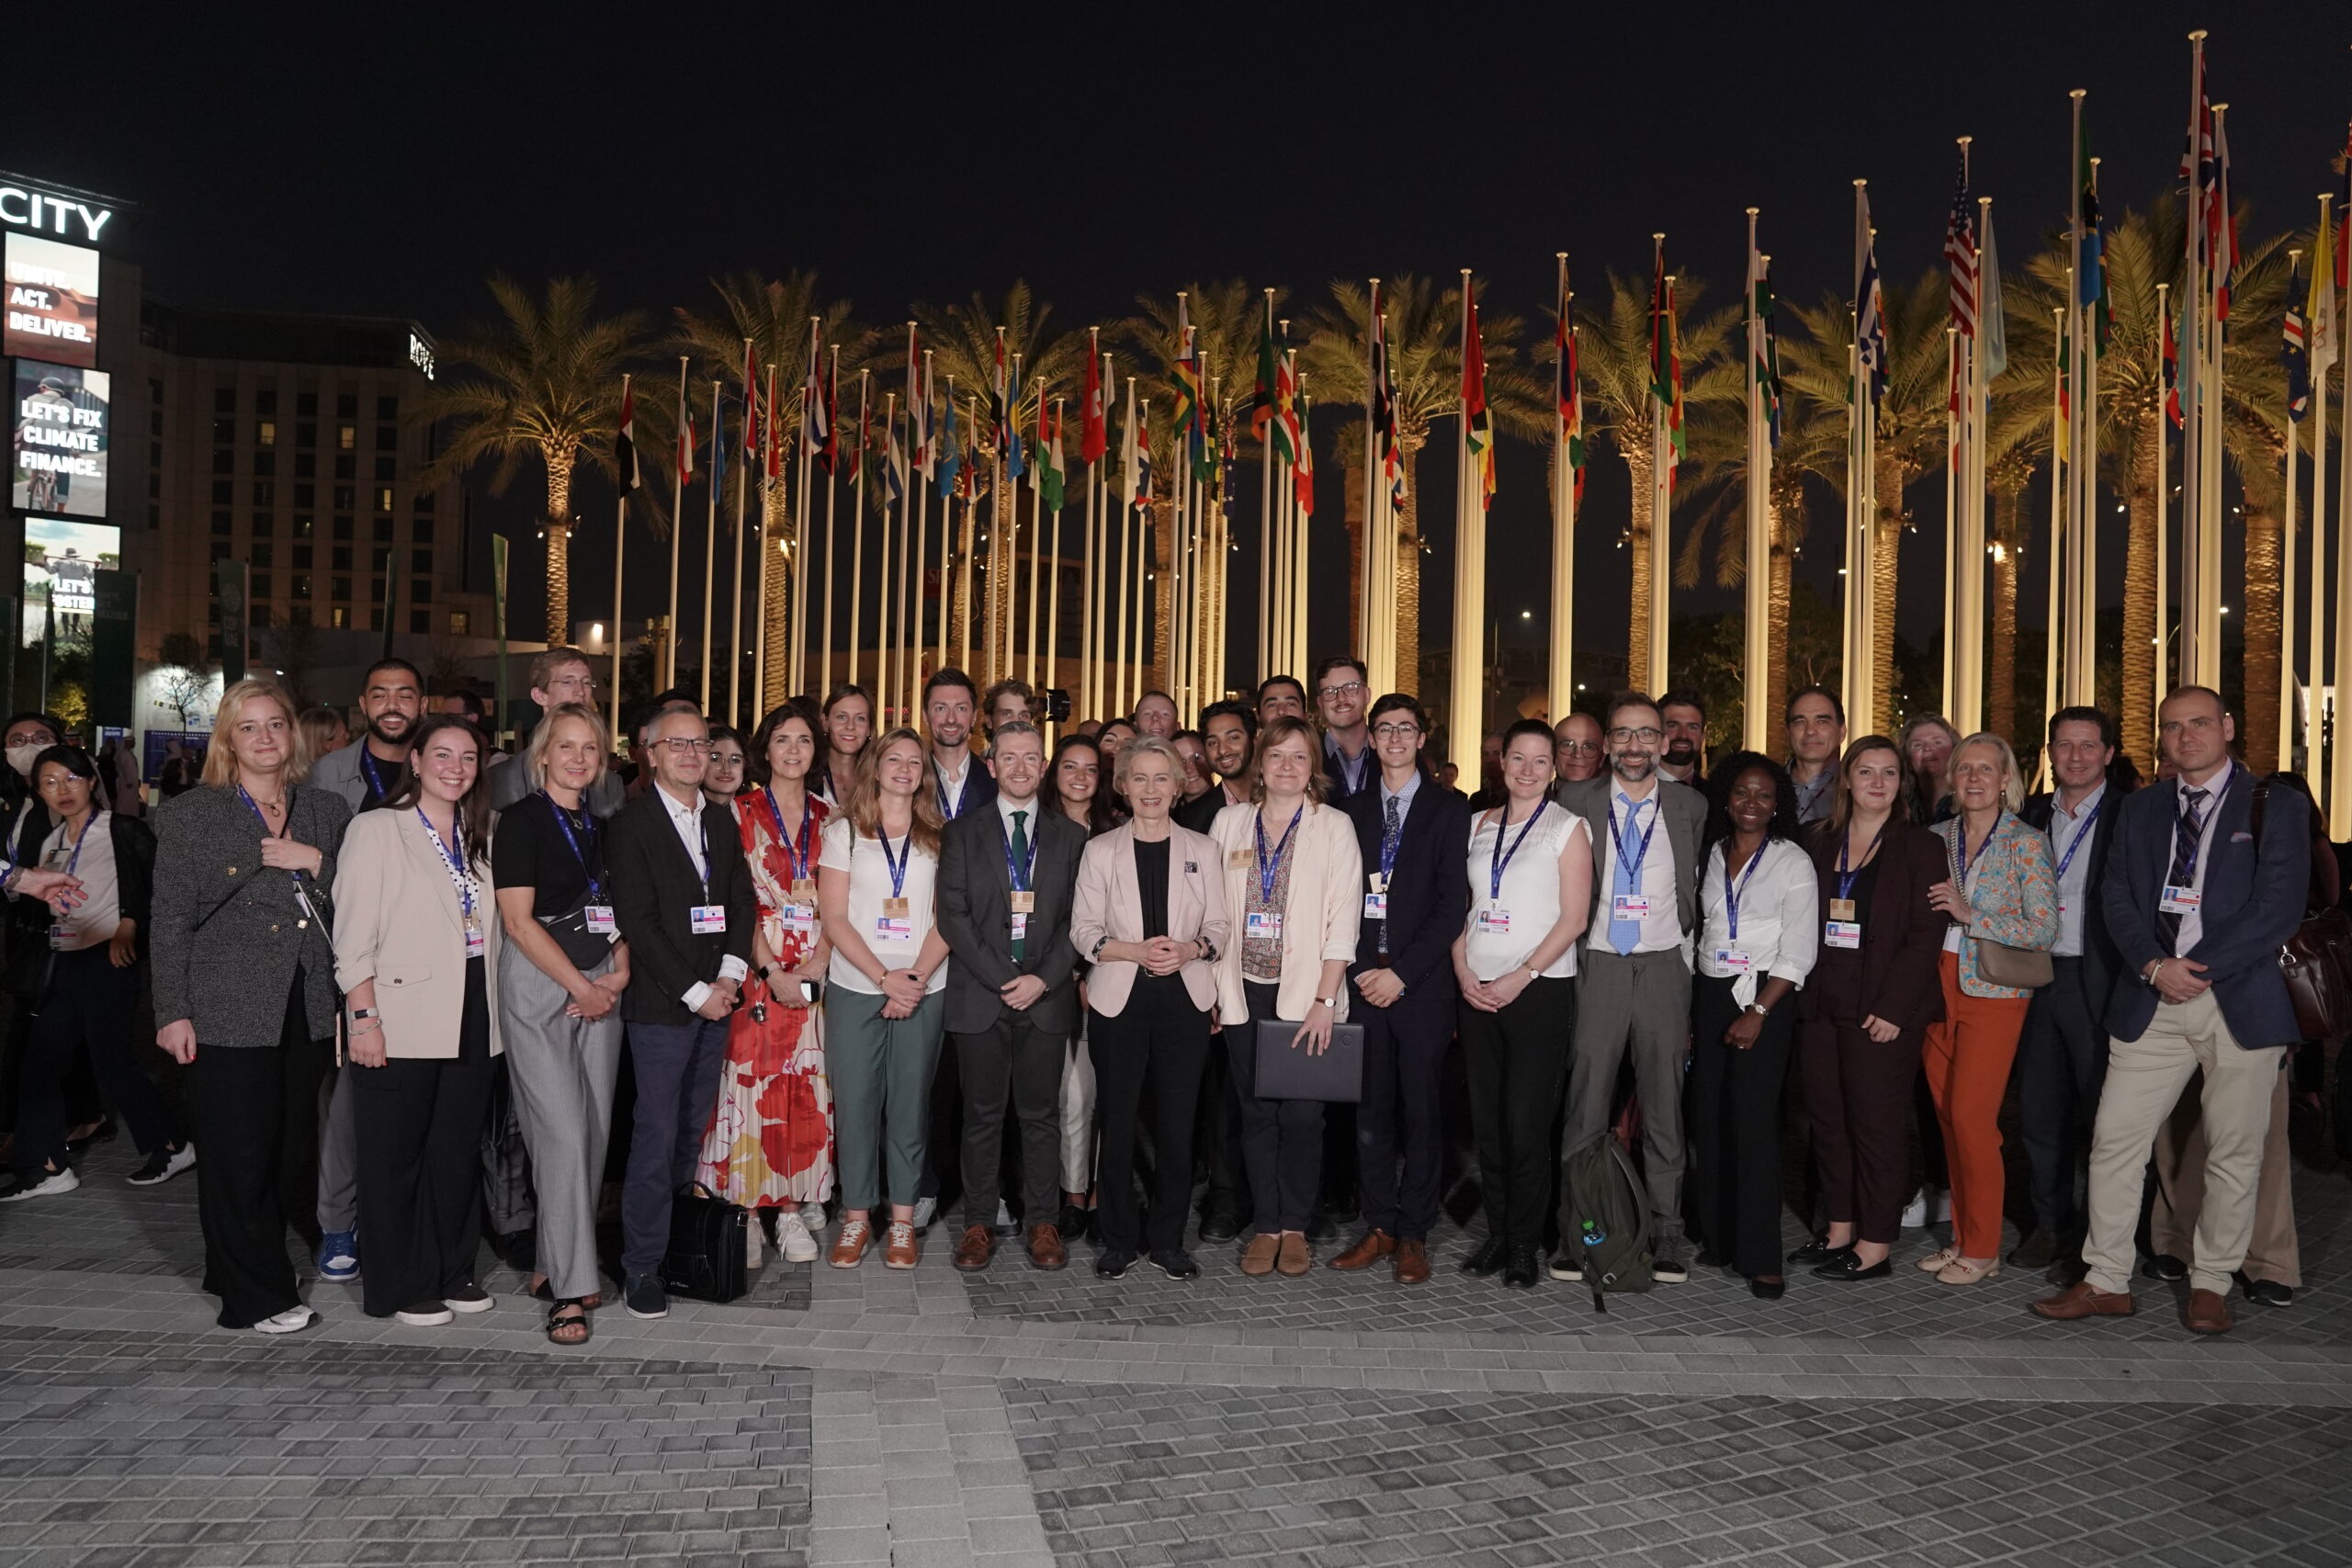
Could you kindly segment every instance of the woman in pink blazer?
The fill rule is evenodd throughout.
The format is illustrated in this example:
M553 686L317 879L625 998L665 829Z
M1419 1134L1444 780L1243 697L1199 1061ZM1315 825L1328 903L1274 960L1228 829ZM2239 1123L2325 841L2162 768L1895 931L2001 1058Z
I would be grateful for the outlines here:
M1146 1082L1153 1088L1157 1189L1148 1215L1149 1261L1172 1279L1194 1279L1200 1270L1182 1243L1191 1189L1194 1108L1208 1051L1217 989L1214 969L1228 936L1227 904L1216 844L1205 836L1174 825L1169 814L1182 798L1183 765L1166 740L1141 737L1123 746L1116 762L1115 788L1128 801L1132 820L1089 841L1080 862L1070 924L1070 941L1093 966L1085 989L1101 1135L1097 1181L1098 1276L1115 1280L1132 1265L1144 1237L1134 1194L1135 1123Z

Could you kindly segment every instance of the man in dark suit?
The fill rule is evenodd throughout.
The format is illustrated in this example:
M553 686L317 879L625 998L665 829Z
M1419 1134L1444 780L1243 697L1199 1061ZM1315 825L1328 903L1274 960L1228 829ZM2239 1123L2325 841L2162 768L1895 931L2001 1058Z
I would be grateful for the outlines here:
M656 1272L669 1241L673 1194L693 1179L695 1165L717 1098L729 1018L749 966L757 908L735 821L726 809L706 805L700 787L708 755L707 726L694 711L670 711L653 720L648 738L655 786L631 800L612 818L607 854L616 922L629 950L632 978L621 1002L637 1094L622 1205L625 1300L632 1317L665 1317L667 1298Z
M933 672L925 684L923 701L924 721L929 735L933 780L943 817L951 820L978 809L995 796L995 783L985 767L978 764L969 744L978 708L978 690L968 675L950 666Z
M1557 804L1585 818L1594 848L1593 903L1589 926L1578 945L1578 993L1564 1149L1572 1149L1609 1124L1620 1067L1631 1056L1643 1111L1644 1165L1657 1240L1652 1276L1662 1283L1687 1280L1680 1195L1685 1159L1680 1089L1689 1054L1692 937L1701 923L1697 885L1707 803L1698 790L1663 778L1656 770L1665 736L1658 706L1641 693L1625 693L1612 699L1604 726L1609 767L1594 779L1558 787ZM1582 1279L1576 1258L1565 1251L1550 1268L1555 1279ZM1564 1235L1574 1230L1563 1214Z
M2018 814L2027 824L2048 836L2058 875L2061 931L2052 952L2053 981L2034 992L2022 1033L2018 1065L2022 1135L2030 1161L2036 1228L2008 1257L2012 1266L2045 1269L2080 1248L2082 1222L2073 1193L2078 1128L2086 1130L2096 1111L2107 1068L2108 1041L2101 1022L2121 961L2105 923L2100 890L2124 790L2108 780L2116 748L2115 721L2094 706L2060 709L2047 728L2055 791L2031 796Z
M1068 1259L1058 1226L1059 1092L1068 1039L1077 1027L1076 952L1069 939L1071 901L1087 833L1061 811L1041 807L1038 794L1046 762L1041 736L1027 721L1012 721L994 732L988 764L997 786L992 807L956 818L942 834L937 922L951 953L945 1000L946 1028L956 1043L963 1095L962 1174L967 1223L954 1257L955 1267L968 1273L985 1269L991 1259L1008 1099L1021 1128L1021 1163L1027 1251L1033 1267L1058 1270Z
M2102 891L2106 921L2124 967L2106 1010L2110 1068L2102 1091L2090 1159L2085 1279L2033 1306L2041 1315L2064 1319L2132 1313L2130 1283L2144 1175L2151 1142L2193 1073L2202 1070L2201 1114L2208 1143L2205 1200L2196 1232L2186 1325L2195 1333L2222 1334L2234 1325L2225 1296L2248 1248L2262 1152L2286 1048L2301 1034L2276 956L2303 919L2310 866L2309 805L2296 791L2269 791L2260 840L2254 831L2255 777L2229 756L2235 728L2220 695L2206 687L2178 687L2159 708L2159 741L2177 777L2123 800Z
M1442 1066L1453 1032L1457 992L1450 949L1461 931L1468 894L1466 861L1471 816L1465 801L1437 788L1421 765L1428 727L1426 713L1412 696L1391 693L1375 701L1370 714L1372 746L1379 764L1378 782L1343 805L1355 828L1367 879L1357 956L1349 976L1365 1008L1355 1017L1365 1028L1363 1094L1357 1109L1357 1141L1365 1235L1328 1266L1344 1271L1366 1269L1385 1257L1398 1283L1417 1284L1429 1279L1428 1235L1440 1213L1442 1150Z
M1323 766L1327 776L1326 804L1343 805L1349 796L1368 787L1374 773L1364 711L1371 695L1365 665L1351 656L1337 656L1321 660L1315 668L1312 688L1324 735Z

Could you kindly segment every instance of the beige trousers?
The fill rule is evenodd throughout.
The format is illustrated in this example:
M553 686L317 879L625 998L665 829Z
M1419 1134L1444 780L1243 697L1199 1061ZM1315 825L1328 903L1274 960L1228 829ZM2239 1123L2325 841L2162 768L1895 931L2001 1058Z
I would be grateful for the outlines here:
M2290 1073L2282 1070L2274 1077L2267 1133L2264 1141L2252 1228L2243 1267L2248 1276L2298 1289L2301 1285L2299 1241L2293 1207L2290 1146ZM2173 1112L2159 1127L2153 1153L2157 1189L2150 1212L2151 1245L2157 1253L2190 1258L2204 1193L2207 1153L2199 1103L2185 1093Z

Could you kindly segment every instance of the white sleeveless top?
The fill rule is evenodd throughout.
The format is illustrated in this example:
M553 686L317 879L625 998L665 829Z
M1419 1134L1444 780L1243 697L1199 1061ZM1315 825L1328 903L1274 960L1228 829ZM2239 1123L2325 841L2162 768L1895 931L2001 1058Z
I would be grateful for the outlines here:
M1483 983L1523 966L1561 917L1558 861L1573 835L1590 836L1585 818L1546 799L1533 818L1512 824L1497 849L1504 808L1495 808L1480 813L1470 840L1467 862L1471 897L1464 950L1471 971ZM1564 978L1575 976L1577 944L1573 943L1543 973L1544 977ZM1498 853L1510 856L1502 871L1499 897L1495 896L1494 869Z

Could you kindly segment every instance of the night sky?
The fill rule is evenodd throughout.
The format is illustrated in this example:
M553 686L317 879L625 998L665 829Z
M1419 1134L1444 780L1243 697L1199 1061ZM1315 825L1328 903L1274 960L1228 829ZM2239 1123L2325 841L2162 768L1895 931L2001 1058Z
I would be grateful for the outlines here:
M483 276L592 273L615 308L710 304L707 278L736 268L812 269L870 321L1025 278L1070 327L1124 317L1137 294L1232 275L1290 288L1295 313L1333 277L1479 270L1489 310L1544 317L1559 248L1591 291L1604 268L1645 271L1653 230L1721 301L1738 288L1747 205L1758 205L1783 298L1850 288L1851 179L1868 176L1886 274L1907 280L1938 263L1959 134L1973 134L1976 192L1992 196L2010 266L2066 211L2069 87L2086 86L2109 212L2143 204L2172 182L2188 112L2188 28L2207 24L2215 97L2227 101L2236 186L2257 232L2310 222L2352 110L2352 8L2338 4L1722 7L1723 26L1687 7L1546 6L1543 22L1471 6L1341 12L1326 23L1303 7L1157 7L1154 26L1097 20L1101 7L973 8L944 21L930 7L289 7L164 13L144 6L76 25L72 66L17 62L48 85L0 148L0 165L118 196L141 208L121 239L158 295L192 304L414 317L441 333L489 312ZM1488 608L1519 636L1544 574L1505 564L1545 547L1547 492L1537 451L1504 443ZM1579 646L1617 645L1625 606L1623 469L1604 457L1595 473L1579 568ZM1937 614L1940 496L1915 496L1927 525L1907 548L1906 612ZM1426 590L1425 641L1447 636L1452 558L1441 520ZM605 553L584 539L573 570L576 605L610 595ZM1450 447L1442 439L1420 464L1420 484L1440 513L1452 502ZM1339 550L1336 464L1329 456L1319 552ZM1317 604L1317 646L1340 635L1337 595ZM515 577L531 583L535 549L522 526ZM1832 549L1815 549L1804 569L1834 584ZM513 624L537 624L536 593L523 588ZM523 522L528 490L488 515ZM2120 593L2120 534L2101 558Z

